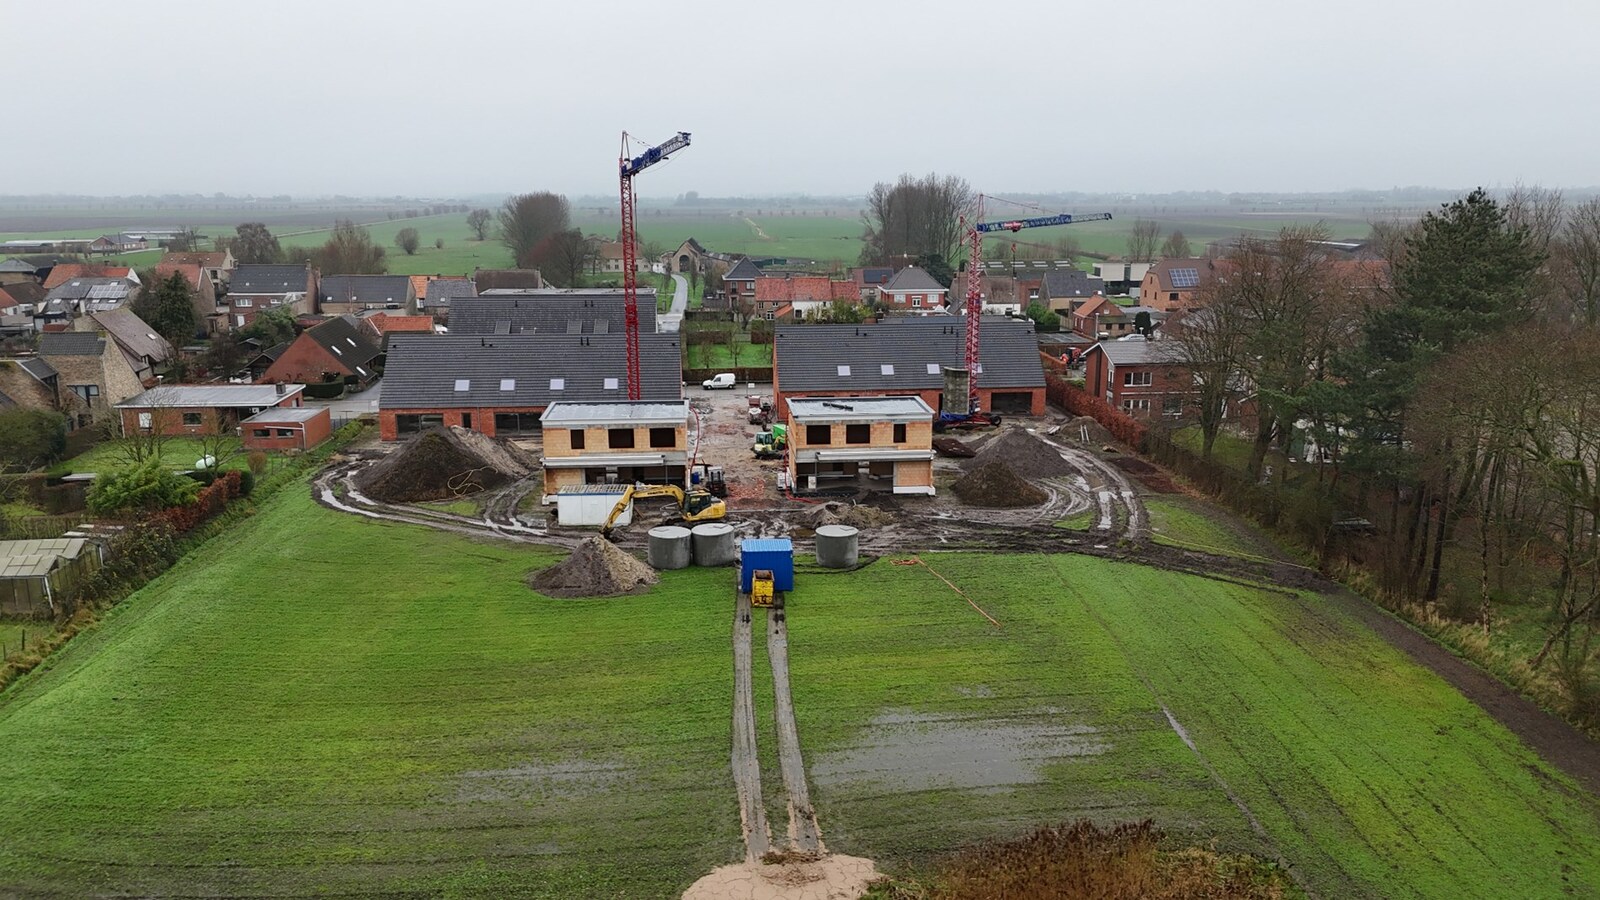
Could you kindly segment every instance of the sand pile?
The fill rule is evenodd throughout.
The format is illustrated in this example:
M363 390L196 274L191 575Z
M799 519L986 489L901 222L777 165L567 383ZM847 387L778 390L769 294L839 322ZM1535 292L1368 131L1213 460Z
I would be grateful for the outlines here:
M1025 479L1034 479L1071 474L1076 470L1063 459L1057 449L1037 437L1019 429L1014 429L986 441L975 457L962 465L971 473L993 462L1003 462L1016 474Z
M473 494L528 476L538 470L538 461L525 451L471 430L452 426L431 428L355 476L355 486L362 494L379 501L395 503L445 499Z
M528 579L529 586L541 593L558 598L600 597L636 593L658 581L658 577L651 567L605 539L597 536L583 541L565 561L536 573Z
M821 504L809 514L809 526L814 529L821 526L840 524L861 529L879 527L891 524L896 520L894 515L881 509L860 505L835 501L831 501Z
M815 860L797 860L774 864L746 863L721 867L699 880L682 895L683 900L855 900L865 895L871 885L882 878L871 860L841 855L828 855Z
M1048 499L1048 494L1024 480L1006 462L994 461L982 465L955 482L952 488L958 497L970 505L989 508L1013 508L1040 505Z
M1052 430L1059 438L1089 446L1100 446L1113 441L1112 433L1090 416L1079 416L1063 423Z

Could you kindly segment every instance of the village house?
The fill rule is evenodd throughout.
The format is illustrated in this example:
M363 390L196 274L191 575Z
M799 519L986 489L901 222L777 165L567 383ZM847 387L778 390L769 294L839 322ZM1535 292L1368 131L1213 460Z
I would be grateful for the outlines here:
M21 259L10 257L0 262L0 286L22 283L31 284L38 284L40 280L37 273L37 267L33 264Z
M458 277L436 277L428 280L425 293L418 295L418 313L430 315L436 322L447 322L453 302L458 299L476 297L477 289L471 280Z
M1151 267L1151 263L1125 262L1096 262L1091 265L1091 274L1095 277L1100 278L1104 285L1104 292L1110 295L1129 295L1138 296L1144 277Z
M223 329L226 324L225 319L217 312L217 296L215 283L206 275L203 267L193 263L170 262L165 259L155 267L157 275L164 280L175 274L180 274L193 290L193 303L197 316L204 325L206 333L214 334Z
M0 358L0 409L15 408L48 411L62 411L61 387L58 373L46 360L36 357ZM76 419L69 421L69 426L76 426Z
M886 283L879 287L878 302L894 311L908 311L913 313L942 312L946 304L948 290L922 268L909 266L898 272Z
M181 266L197 266L211 283L214 296L220 296L225 293L235 265L235 260L230 249L211 252L166 252L156 266L159 273L164 265Z
M317 311L325 315L355 314L365 310L382 309L393 310L408 314L414 311L416 298L411 278L400 275L331 275L320 278Z
M620 330L605 334L553 333L474 335L393 335L390 340L384 386L379 402L380 436L387 441L436 425L450 425L474 429L492 437L539 431L541 414L554 402L607 402L627 399L626 337ZM642 333L639 340L642 401L675 401L682 398L681 352L676 334Z
M619 273L624 272L624 244L620 241L599 241L590 267L592 272ZM649 272L651 267L651 259L643 253L642 247L635 243L635 272Z
M723 294L726 298L730 309L737 311L750 310L754 308L756 297L756 282L762 278L762 272L752 260L742 258L723 275Z
M616 401L586 402L560 401L551 403L540 417L543 436L543 492L547 501L564 488L588 484L621 483L670 484L687 487L689 402L681 399L667 401Z
M705 273L710 272L726 272L737 260L727 254L710 251L703 247L695 238L691 237L684 241L677 249L663 254L659 260L668 272L687 275L693 272Z
M130 366L142 383L148 383L160 372L164 372L176 355L176 351L169 341L155 333L154 329L128 308L93 313L75 320L73 330L110 336L127 359Z
M1180 312L1195 307L1197 293L1211 282L1219 272L1227 270L1228 264L1224 261L1201 258L1169 258L1160 260L1148 269L1140 286L1138 296L1142 305L1167 313Z
M858 296L861 302L868 303L876 302L879 298L879 290L893 278L894 272L892 267L883 266L856 267L850 270L851 279L857 288Z
M946 383L946 369L965 369L965 319L945 316L928 318L892 317L877 325L805 325L777 327L774 338L774 402L781 406L787 399L806 397L918 396L932 409L941 409ZM1045 381L1032 321L1002 317L984 317L980 333L980 359L977 377L980 409L999 413L1043 415L1045 410ZM966 407L965 396L953 399L958 407Z
M449 330L454 334L486 335L493 334L620 334L624 332L626 298L621 290L581 289L577 290L493 291L470 298L457 298L452 304ZM637 310L640 333L654 332L656 327L656 293L652 288L638 291Z
M124 233L115 235L105 235L95 239L89 245L89 252L107 255L141 251L148 248L148 243L145 239Z
M1153 308L1142 306L1121 306L1102 295L1094 297L1078 306L1070 314L1070 327L1073 332L1089 340L1116 339L1134 333L1137 329L1138 316L1141 312L1149 314L1152 327L1159 327L1166 317L1166 313Z
M314 448L332 435L331 413L327 407L290 406L268 408L245 419L239 425L242 446L245 450L282 451L304 451Z
M374 340L358 326L355 317L346 315L328 319L304 331L279 352L257 381L263 384L321 384L340 382L353 391L363 390L379 377L379 361L382 351Z
M26 315L31 318L32 313L44 303L47 293L40 283L34 282L15 282L15 283L0 285L0 314L11 315Z
M38 357L58 373L59 410L73 419L74 427L83 427L107 419L113 405L139 393L146 387L128 357L114 341L94 332L62 332L40 335Z
M380 349L386 347L389 334L396 333L434 333L435 327L432 317L424 315L403 315L381 310L367 310L357 316L357 324Z
M896 494L933 495L932 408L920 396L843 396L827 399L790 396L784 401L789 433L788 471L790 483L805 491L838 487L840 482L864 489L886 488Z
M802 318L808 314L831 307L834 302L840 301L855 305L860 303L857 285L851 280L836 281L825 276L786 275L781 277L765 276L756 280L753 313L755 317L773 320L781 318L780 308L787 306L791 317Z
M1181 418L1195 402L1196 394L1192 373L1176 359L1172 342L1126 341L1102 341L1090 347L1083 355L1086 389L1103 399L1115 409L1138 419ZM1234 419L1240 415L1239 398L1230 398L1223 416Z
M1044 272L1040 281L1038 301L1059 315L1067 315L1079 305L1096 296L1104 294L1104 282L1076 268L1056 268Z
M263 310L286 307L298 314L312 312L319 285L318 272L309 265L267 265L243 264L236 267L229 282L229 293L220 303L225 301L230 327L235 330L247 327Z
M34 312L36 330L53 330L46 327L54 324L69 327L72 319L91 313L121 308L130 302L136 287L135 283L123 278L105 277L80 277L51 288Z
M214 435L235 433L241 422L264 410L274 408L298 408L303 406L301 385L166 385L154 387L115 405L119 415L123 434L186 435Z

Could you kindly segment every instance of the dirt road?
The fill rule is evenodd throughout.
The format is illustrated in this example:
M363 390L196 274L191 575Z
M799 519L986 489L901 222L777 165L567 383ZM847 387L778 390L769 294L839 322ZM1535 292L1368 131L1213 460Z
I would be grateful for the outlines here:
M819 827L810 797L795 718L789 676L786 618L782 610L768 609L767 650L772 671L775 695L775 712L780 766L788 799L789 825L788 834L791 848L808 853L823 852Z
M752 684L752 612L747 595L740 593L737 598L732 632L735 679L732 732L732 770L739 803L748 863L758 862L771 848L770 832L762 799Z

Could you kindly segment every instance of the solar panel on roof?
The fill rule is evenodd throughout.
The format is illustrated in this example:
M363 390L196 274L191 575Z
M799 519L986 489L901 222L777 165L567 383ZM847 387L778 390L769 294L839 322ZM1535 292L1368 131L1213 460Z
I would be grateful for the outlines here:
M1197 268L1175 268L1169 271L1173 286L1180 289L1197 287L1199 282L1199 272Z

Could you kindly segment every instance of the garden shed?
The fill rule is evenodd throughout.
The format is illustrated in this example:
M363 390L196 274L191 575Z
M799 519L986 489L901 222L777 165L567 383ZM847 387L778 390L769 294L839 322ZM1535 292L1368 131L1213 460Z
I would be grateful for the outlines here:
M92 541L81 538L58 538L54 539L9 541L0 542L0 615L37 618L51 617L74 606L78 584L101 566L103 560L101 547Z

